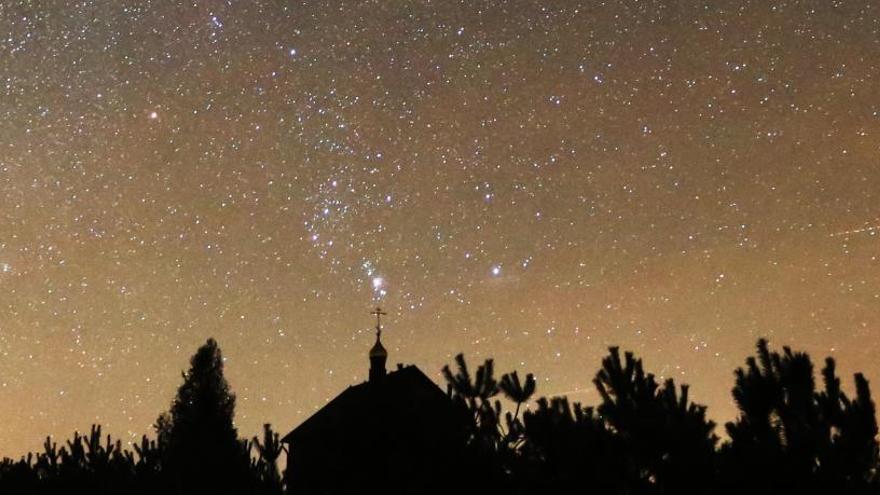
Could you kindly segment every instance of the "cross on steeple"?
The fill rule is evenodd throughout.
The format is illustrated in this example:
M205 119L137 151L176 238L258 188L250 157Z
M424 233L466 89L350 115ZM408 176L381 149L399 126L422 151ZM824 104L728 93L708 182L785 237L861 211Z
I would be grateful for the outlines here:
M386 316L387 314L386 312L382 311L380 307L376 307L376 309L369 314L376 315L376 322L377 338L381 336L381 316Z
M369 378L370 382L378 383L386 373L385 365L388 353L382 345L380 341L381 333L381 316L388 315L378 307L370 313L376 316L376 341L369 353L370 363L370 367Z

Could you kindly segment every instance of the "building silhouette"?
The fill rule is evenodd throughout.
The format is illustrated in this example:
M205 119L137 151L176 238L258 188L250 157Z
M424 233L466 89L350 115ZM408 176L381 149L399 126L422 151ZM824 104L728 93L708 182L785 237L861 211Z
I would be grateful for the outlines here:
M380 493L448 493L464 467L462 463L466 431L467 412L455 405L441 389L414 365L405 366L398 364L396 370L386 372L387 352L381 342L381 311L377 307L376 342L369 352L370 368L368 381L349 387L281 439L288 447L288 464L285 476L290 493L315 494Z

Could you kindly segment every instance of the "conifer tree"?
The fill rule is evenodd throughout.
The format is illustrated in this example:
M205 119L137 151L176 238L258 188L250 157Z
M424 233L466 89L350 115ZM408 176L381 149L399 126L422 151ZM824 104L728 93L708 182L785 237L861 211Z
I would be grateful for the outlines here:
M726 425L730 440L722 450L723 467L721 480L728 493L778 494L823 493L873 494L878 492L876 476L878 461L877 424L875 410L867 380L860 374L855 375L856 396L851 399L842 391L834 360L828 358L822 373L824 390L817 390L812 363L808 355L784 347L782 353L770 351L767 340L758 341L757 356L748 358L745 368L736 369L736 384L732 392L740 413L736 420ZM751 473L747 478L740 473Z
M629 352L625 353L622 361L618 347L611 347L593 381L603 401L597 408L627 458L626 488L621 493L691 494L714 493L716 488L711 483L714 473L714 455L717 438L713 432L715 424L706 418L706 407L690 402L688 386L677 387L673 380L667 378L661 386L652 374L644 371L642 361Z
M229 494L242 492L245 488L249 460L239 441L234 423L235 396L231 392L223 373L224 363L220 349L214 339L209 339L191 358L190 368L183 376L183 381L173 402L168 416L161 421L163 431L159 432L160 439L165 445L164 466L173 490L182 494Z

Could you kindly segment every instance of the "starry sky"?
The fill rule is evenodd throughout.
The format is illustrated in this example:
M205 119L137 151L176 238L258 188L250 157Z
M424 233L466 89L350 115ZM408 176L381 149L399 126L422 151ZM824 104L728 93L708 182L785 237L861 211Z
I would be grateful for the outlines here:
M266 421L287 432L348 385L366 379L375 305L388 311L383 335L390 363L414 363L440 383L439 369L461 351L473 362L494 356L499 372L517 369L538 375L538 395L564 394L589 404L598 401L591 382L608 345L619 345L642 356L649 371L687 383L717 422L733 418L732 375L760 338L838 359L843 375L862 370L876 384L880 378L880 162L880 7L873 0L345 1L245 1L12 0L0 4L0 456L38 448L46 434L65 437L96 422L126 441L140 437L171 401L191 354L211 335L223 348L241 435L254 436Z

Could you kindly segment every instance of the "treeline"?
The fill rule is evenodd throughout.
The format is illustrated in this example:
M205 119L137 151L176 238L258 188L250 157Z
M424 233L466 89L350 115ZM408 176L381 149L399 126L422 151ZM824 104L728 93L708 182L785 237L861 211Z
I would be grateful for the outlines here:
M855 396L844 394L832 359L826 359L818 387L810 356L784 348L782 352L771 351L763 339L744 367L736 370L733 397L740 412L736 420L725 425L728 440L720 441L714 423L706 417L706 407L690 401L687 385L678 386L671 379L660 382L644 369L640 359L612 347L592 380L602 400L590 408L562 397L533 399L537 388L534 377L513 372L495 378L493 360L487 360L472 371L460 354L453 367L444 368L450 398L466 412L466 442L460 470L445 475L460 482L460 493L571 493L624 495L709 494L880 494L876 413L867 381L861 374L855 374ZM156 440L145 437L129 451L94 426L88 435L76 435L62 446L47 438L42 452L0 462L0 494L280 494L285 491L277 463L283 450L278 436L267 424L262 438L240 440L233 422L235 400L223 376L223 363L217 343L211 339L196 352L169 411L156 420ZM393 480L374 480L386 487L383 491L393 493Z
M671 378L659 383L630 352L622 356L617 348L611 348L593 382L602 400L596 407L586 407L562 397L538 399L535 405L520 413L535 393L535 380L531 374L521 380L515 371L495 380L492 360L485 361L473 374L460 354L455 369L443 368L452 397L471 412L468 472L479 472L471 486L482 492L503 490L510 493L668 494L793 494L880 494L876 413L865 376L856 373L854 398L844 393L830 357L821 372L822 386L817 388L810 356L784 348L782 352L771 351L764 339L757 344L757 355L747 359L746 366L736 370L733 396L739 411L737 419L724 425L729 439L721 443L714 432L716 425L706 417L706 407L690 401L687 385L677 386ZM504 396L516 405L512 412L504 413L498 397Z

